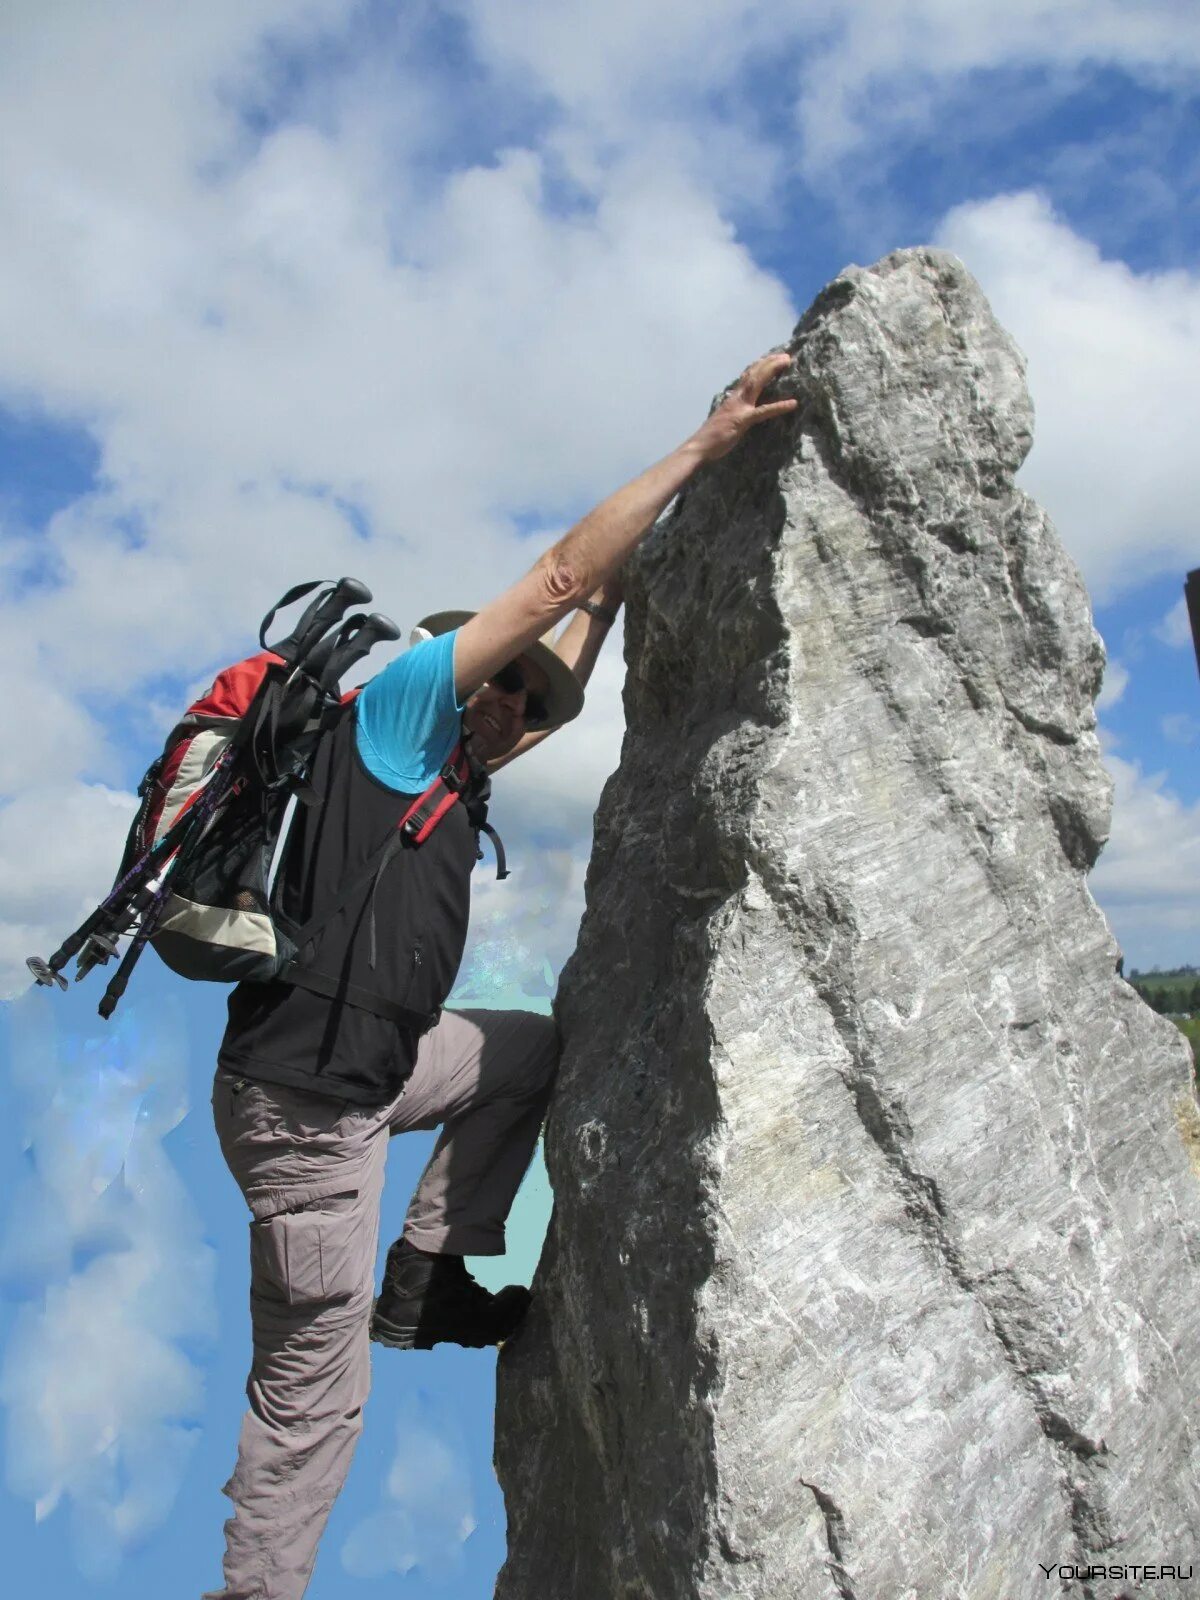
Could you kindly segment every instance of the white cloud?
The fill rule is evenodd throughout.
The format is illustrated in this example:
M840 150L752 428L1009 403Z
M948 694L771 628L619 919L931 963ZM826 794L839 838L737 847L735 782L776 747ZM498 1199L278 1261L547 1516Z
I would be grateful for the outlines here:
M1109 744L1104 761L1114 781L1114 804L1111 836L1089 879L1090 886L1125 954L1127 965L1145 969L1155 965L1170 967L1194 957L1200 945L1200 902L1195 891L1200 879L1200 803L1188 805L1169 787L1166 773L1146 774L1139 763L1118 757Z
M171 26L147 30L130 0L98 19L86 6L26 13L4 66L0 129L20 158L0 204L5 233L0 390L86 420L103 447L103 485L56 518L43 541L60 578L4 612L4 667L16 701L32 710L0 790L26 799L3 814L5 857L27 876L50 805L46 786L86 775L92 816L101 816L93 780L129 782L119 749L81 694L136 723L148 680L213 668L248 640L255 616L286 579L310 572L361 571L402 623L428 605L480 600L517 574L533 553L508 513L582 507L697 421L706 394L793 320L786 294L732 238L720 206L763 156L749 103L732 92L747 63L805 41L796 65L804 95L823 83L852 142L866 136L880 81L902 82L916 62L946 82L976 66L1016 60L1117 60L1136 72L1188 66L1195 31L1170 8L1026 4L963 8L926 0L898 14L874 0L787 18L753 0L722 0L696 29L690 11L574 2L533 28L526 0L461 8L484 70L559 101L543 149L512 147L430 182L417 169L439 129L436 93L400 50L361 52L295 105L309 120L252 132L237 117L238 101L268 101L266 37L298 47L346 19L332 4L207 7L202 26L180 5ZM1029 353L1040 424L1028 482L1048 504L1097 593L1182 554L1196 485L1181 441L1196 347L1196 281L1184 274L1138 275L1098 254L1028 194L958 209L942 233L972 264ZM589 718L501 779L497 790L586 844L586 819L616 752L620 717ZM107 886L110 830L78 828L69 881L89 903ZM552 185L563 161L587 189L587 204L564 208ZM744 154L722 169L703 159L734 130ZM369 516L376 538L364 544L338 501ZM30 918L9 927L10 956L23 956ZM733 96L719 113L704 95L721 85ZM159 688L144 720L162 731ZM1119 695L1122 667L1112 668L1105 703ZM60 922L48 891L46 927Z
M24 963L29 955L48 957L91 910L112 882L136 804L135 796L94 783L45 783L26 789L0 810L0 906L4 906L0 930L0 998L8 998L27 987L31 979ZM70 754L63 752L63 765L69 767Z
M1200 23L1174 6L916 3L900 12L878 0L783 11L749 0L720 0L694 28L694 10L572 0L550 16L524 0L460 5L483 69L559 106L542 148L513 146L430 181L421 169L447 112L403 50L349 51L337 73L295 96L296 116L262 133L238 118L238 104L282 102L271 60L347 23L331 2L170 7L171 26L145 27L142 6L128 0L101 13L80 4L23 11L0 70L0 129L17 175L0 199L8 250L0 268L0 392L87 422L102 445L102 487L55 518L44 539L59 579L3 610L3 665L13 698L30 713L0 790L19 797L0 817L13 906L31 898L47 818L64 814L53 784L75 784L63 871L7 927L9 960L58 937L68 895L85 907L107 887L118 829L93 779L118 787L132 777L85 692L131 722L150 679L194 672L248 642L256 613L294 575L359 570L402 623L427 606L481 600L519 572L535 550L515 535L512 511L575 509L631 472L698 420L705 395L793 320L786 294L733 239L721 207L735 192L766 197L780 152L765 145L738 76L769 50L777 63L793 50L809 163L855 147L979 66L1110 61L1158 83L1196 66ZM1187 443L1197 341L1197 282L1187 274L1140 274L1103 258L1029 194L957 209L941 233L975 270L1027 350L1040 416L1029 476L1099 593L1185 554L1197 474ZM586 822L620 735L614 708L502 776L497 786L586 847ZM553 184L563 165L587 191L586 206L562 206ZM363 545L338 499L368 514L377 537ZM159 690L145 718L157 737L166 714ZM1106 704L1120 694L1122 667L1113 666ZM916 73L931 93L901 93Z
M1185 713L1165 715L1159 720L1163 736L1168 742L1183 745L1190 745L1195 743L1200 732L1200 720Z
M1155 637L1165 644L1177 648L1193 648L1193 641L1187 606L1185 598L1181 597L1176 603L1163 617L1160 622L1153 630Z
M1192 440L1200 362L1200 276L1183 271L1135 272L1122 262L1103 259L1096 248L1055 216L1044 197L1024 192L962 206L950 212L938 230L938 242L958 253L980 281L1002 323L1012 332L1028 358L1030 387L1036 404L1035 443L1022 477L1025 486L1046 506L1098 602L1167 570L1182 574L1195 560L1194 508L1200 501L1200 459Z
M1109 658L1106 663L1102 688L1096 703L1098 710L1103 711L1116 704L1121 700L1129 684L1130 674L1121 662L1113 658Z
M946 137L945 99L966 89L971 73L1002 68L1096 69L1111 65L1155 86L1183 82L1200 66L1200 15L1172 0L1032 0L912 0L900 7L886 0L853 0L848 4L804 8L818 35L802 66L796 117L804 140L804 169L817 180L830 165L841 167L870 141L887 160L888 150L937 129L940 139ZM957 139L970 139L973 122L985 110L976 102L962 107L962 127L952 125Z
M1111 66L1156 89L1185 83L1200 65L1200 17L1171 0L972 0L906 0L812 0L786 9L761 0L713 0L700 14L683 0L664 0L650 7L627 0L600 6L593 0L565 0L550 11L531 0L455 0L483 60L553 99L561 115L555 141L577 179L586 183L612 150L668 139L679 157L706 168L716 189L734 203L765 202L780 168L794 162L823 193L858 181L853 165L870 146L875 167L933 131L944 142L949 121L957 145L970 140L993 111L972 88L973 75L996 69L1035 69L1055 75L1040 104L1071 87L1071 74ZM761 84L781 73L793 85L798 145L784 160L759 127ZM1005 125L1011 123L1017 102L1009 84L1001 107Z
M752 0L721 0L699 29L684 8L600 7L578 0L532 28L527 1L461 6L484 72L557 97L561 114L540 148L512 146L430 182L421 164L442 127L428 74L398 48L367 51L352 30L339 72L294 95L296 120L255 132L237 116L239 102L284 103L272 59L348 22L340 7L269 0L253 6L171 7L170 26L144 28L141 8L132 0L98 14L80 5L24 13L0 72L0 133L14 157L0 212L9 248L0 271L0 392L86 421L103 447L103 486L56 517L43 542L60 580L4 610L4 668L15 699L32 708L30 740L0 793L79 775L129 782L106 728L80 702L84 690L134 724L147 681L217 665L247 640L255 615L286 577L358 569L401 622L451 596L477 602L515 576L535 552L515 535L509 512L580 508L670 444L699 418L705 398L755 350L787 332L794 308L731 235L721 204L734 193L768 193L772 153L756 134L751 101L733 96L722 111L704 97L761 56L804 40L800 78L836 81L844 106L882 73L901 72L924 50L948 74L993 58L1083 51L1082 11L1069 6L1047 31L1047 4L962 9L927 2L890 21L879 4L819 5L789 19ZM1164 59L1162 7L1140 7L1136 27L1106 5L1089 33L1091 55L1150 70ZM565 208L552 185L564 162L587 189L585 205ZM363 544L338 499L367 515L377 537ZM1172 36L1171 60L1189 61L1186 24ZM1061 459L1044 426L1038 455ZM551 783L571 788L571 763Z
M178 27L139 28L136 4L100 16L83 7L25 26L3 69L0 127L20 176L0 192L0 227L13 244L0 265L0 393L85 422L102 446L102 483L53 519L41 543L56 578L0 606L0 660L12 700L31 709L28 740L0 776L0 793L19 796L78 778L128 784L135 776L109 728L144 727L143 760L161 733L163 676L189 679L250 647L256 618L284 585L304 576L356 572L402 625L445 603L479 604L517 577L536 553L513 519L536 504L549 516L580 510L673 444L701 420L709 397L753 352L785 335L794 315L785 292L738 244L705 186L642 151L613 164L588 208L562 210L538 151L515 148L452 172L419 194L386 107L430 91L402 62L382 81L357 64L328 91L334 107L318 125L282 124L253 141L236 118L236 94L254 90L264 31L318 27L321 9L277 4L206 10L203 28L181 7ZM47 814L31 802L8 811L6 844L18 862L32 861ZM589 807L591 766L556 768L543 809ZM86 871L76 851L71 878L87 901L105 889L113 860L97 848ZM375 537L364 543L343 505L367 517Z
M342 1545L342 1567L354 1577L373 1578L419 1571L425 1580L441 1586L464 1570L463 1546L476 1527L474 1498L460 1433L453 1416L434 1414L430 1400L408 1400L402 1404L398 1420L396 1453L383 1488L384 1507L357 1523Z
M651 7L627 0L601 5L594 0L570 0L549 9L533 0L451 0L469 27L476 52L501 81L512 80L526 93L552 101L558 113L546 136L546 146L571 179L588 192L601 192L610 166L639 151L646 166L685 172L705 190L739 212L769 203L776 181L790 163L790 153L771 144L758 129L752 82L755 69L777 69L799 39L807 39L822 18L809 16L810 7L784 12L762 0L710 0L701 13L683 0L663 0Z
M10 1490L33 1503L39 1521L67 1507L69 1534L80 1569L95 1581L113 1577L125 1553L164 1521L175 1500L194 1438L202 1397L202 1376L179 1343L214 1336L213 1253L203 1241L201 1222L161 1143L187 1112L181 1030L172 1016L141 1017L129 1003L104 1039L73 1045L55 1033L46 997L34 994L12 1005L11 1077L17 1092L21 1126L8 1136L20 1137L31 1158L0 1246L0 1266L7 1295L21 1301L0 1377L0 1400L8 1411L6 1478Z

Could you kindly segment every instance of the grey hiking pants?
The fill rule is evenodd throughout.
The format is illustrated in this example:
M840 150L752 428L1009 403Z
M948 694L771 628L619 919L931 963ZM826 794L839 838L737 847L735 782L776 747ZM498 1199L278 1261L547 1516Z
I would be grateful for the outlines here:
M223 1154L250 1207L252 1362L235 1471L224 1489L235 1509L226 1525L225 1586L203 1600L299 1600L309 1582L318 1541L357 1444L370 1380L369 1326L378 1250L379 1208L389 1136L413 1129L443 1128L408 1210L403 1233L421 1249L456 1254L503 1254L505 1219L532 1156L550 1096L558 1050L554 1021L530 1012L447 1011L420 1043L415 1069L398 1097L380 1108L363 1108L217 1071L213 1095L214 1119Z

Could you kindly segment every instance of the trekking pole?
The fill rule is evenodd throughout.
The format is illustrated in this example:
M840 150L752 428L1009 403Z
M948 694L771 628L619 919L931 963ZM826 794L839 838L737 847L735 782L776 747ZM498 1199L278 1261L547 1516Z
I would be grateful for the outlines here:
M254 720L249 747L258 775L266 788L296 775L280 769L276 751L300 734L336 702L337 683L343 673L381 641L400 638L400 629L388 618L376 612L368 616L356 613L319 639L287 674L276 695L264 701L260 714Z
M120 916L114 914L110 927L95 930L84 943L78 954L74 981L81 982L95 967L105 965L119 953L119 941L136 923L153 898L153 890L146 885L135 894Z
M402 633L394 621L379 612L352 618L339 629L331 644L314 630L314 641L298 665L308 675L316 668L319 672L319 690L324 693L332 693L343 673L372 649L376 643L398 639ZM135 934L98 1008L100 1016L108 1020L123 995L135 966L159 922L170 887L169 874L150 895ZM209 799L211 781L187 815L197 838L203 835L209 816L216 806L216 798ZM175 866L181 865L191 836L179 845Z
M98 1006L99 1015L106 1021L110 1018L125 990L133 971L158 923L170 888L171 874L167 874L157 888L151 891L149 902L142 912L138 928Z
M338 629L330 631L314 646L305 659L301 670L315 685L322 686L325 676L325 670L335 650L355 635L366 623L366 616L360 612L345 619Z
M260 645L283 658L288 666L298 666L328 630L341 620L353 605L369 603L372 597L370 589L358 579L343 577L330 589L322 593L308 606L291 633L277 645L267 645L266 634L277 611L309 590L313 585L305 585L289 591L265 617L260 630Z
M132 901L182 844L198 816L206 818L229 790L232 780L229 763L232 751L224 751L214 764L209 780L193 805L185 810L158 841L144 852L119 880L101 903L62 944L47 961L35 955L27 958L26 964L39 985L57 985L65 990L68 985L60 970L96 935L106 944L117 936L110 927L127 913Z
M203 837L212 814L217 806L217 798L212 799L206 807L203 802L208 793L207 789L184 817L185 831L169 869L156 887L143 890L144 901L137 928L121 962L98 1006L99 1015L106 1021L110 1018L125 991L133 971L158 926L175 873L186 861L190 845Z
M373 613L365 617L351 617L339 630L332 643L322 640L306 661L306 670L316 678L323 693L327 695L336 694L340 679L350 667L366 656L377 643L393 641L400 637L402 631L391 619L380 613Z
M246 741L258 776L264 787L272 787L285 776L279 769L277 753L282 737L301 731L316 707L320 691L308 664L318 650L331 651L341 630L333 631L350 607L371 598L371 591L357 579L343 578L308 607L293 632L277 645L266 645L266 633L276 611L269 612L260 629L260 644L282 658L283 667L271 667L275 688L266 694L256 715L246 714ZM313 587L307 584L285 596L280 605Z

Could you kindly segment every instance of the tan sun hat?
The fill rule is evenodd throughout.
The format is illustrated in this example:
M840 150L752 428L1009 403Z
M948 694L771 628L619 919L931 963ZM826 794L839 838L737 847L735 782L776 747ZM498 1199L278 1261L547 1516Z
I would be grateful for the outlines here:
M549 717L536 731L543 731L561 726L577 717L584 705L584 688L574 673L551 649L554 635L552 630L541 639L518 653L525 655L542 669L548 679L547 706ZM416 644L425 638L443 635L461 626L477 613L464 610L451 610L428 615L413 630L409 644Z

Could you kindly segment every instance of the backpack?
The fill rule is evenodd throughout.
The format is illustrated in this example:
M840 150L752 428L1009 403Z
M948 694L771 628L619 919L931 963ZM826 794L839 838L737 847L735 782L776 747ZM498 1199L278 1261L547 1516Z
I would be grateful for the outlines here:
M76 981L117 955L120 937L132 938L99 1006L100 1016L110 1018L147 943L181 977L222 982L267 981L296 966L298 953L359 886L358 880L293 941L277 923L271 892L292 805L319 803L307 780L319 740L357 690L341 697L337 688L342 675L381 641L399 638L397 625L380 614L345 616L350 607L371 600L368 588L348 577L335 584L304 583L289 590L264 618L259 633L261 651L220 671L210 689L187 709L138 786L139 804L110 893L47 961L33 955L26 963L40 985L68 986L61 969L77 955ZM477 834L485 830L496 843L499 877L508 876L502 846L485 818L491 782L460 739L434 783L412 803L367 865L367 873L380 874L396 847L420 847L456 801L463 800ZM276 612L318 589L293 631L276 645L265 642Z

